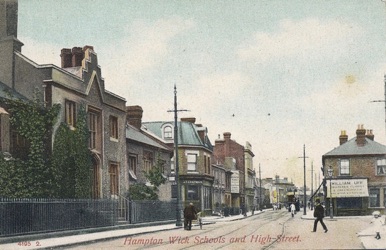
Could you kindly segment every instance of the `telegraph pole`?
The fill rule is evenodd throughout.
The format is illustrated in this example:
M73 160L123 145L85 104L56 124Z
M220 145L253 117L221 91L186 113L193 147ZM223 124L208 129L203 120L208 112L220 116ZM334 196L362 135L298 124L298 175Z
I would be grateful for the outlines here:
M305 145L303 145L303 157L299 157L299 158L303 158L304 170L304 185L303 190L304 188L303 193L304 193L303 206L304 210L303 215L306 215L306 209L307 205L306 202L307 204L306 193L306 166L305 159L309 157L306 157L305 152Z
M313 162L311 162L311 194L313 197ZM311 199L311 204L310 206L312 211L313 209L313 199Z
M176 174L175 174L177 190L177 195L176 216L176 226L182 226L181 217L181 213L182 209L181 204L181 199L180 184L179 175L178 144L178 125L177 121L178 117L177 113L183 111L189 111L187 110L178 110L177 107L177 92L176 85L174 85L174 110L168 110L168 112L174 112L174 146L175 150L174 157L174 161Z
M260 162L259 164L259 210L262 211L262 204L261 200L262 198L262 193L261 195L262 191L261 178L261 173Z

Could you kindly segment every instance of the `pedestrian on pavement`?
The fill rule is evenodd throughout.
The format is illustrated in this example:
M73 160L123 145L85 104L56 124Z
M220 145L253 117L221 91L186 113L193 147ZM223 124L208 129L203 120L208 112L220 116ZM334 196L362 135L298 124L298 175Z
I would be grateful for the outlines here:
M293 218L296 212L296 208L294 203L291 203L290 208L290 210L291 212Z
M319 200L316 200L316 205L314 211L314 217L316 218L314 222L314 224L313 231L311 232L316 232L317 228L317 224L320 220L320 222L323 228L325 233L327 233L328 230L326 226L323 221L324 215L324 207L321 205Z
M192 220L196 219L197 213L197 211L193 204L194 203L189 203L189 205L185 207L184 212L184 228L187 230L191 230L192 222Z

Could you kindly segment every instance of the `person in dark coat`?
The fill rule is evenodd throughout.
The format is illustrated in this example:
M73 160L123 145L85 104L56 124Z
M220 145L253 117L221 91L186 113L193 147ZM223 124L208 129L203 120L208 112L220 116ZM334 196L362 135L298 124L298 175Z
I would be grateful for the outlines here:
M196 219L197 213L197 211L193 204L194 203L190 203L189 205L185 207L184 212L184 217L185 221L184 226L185 224L185 229L190 230L191 230L192 222L192 220Z
M314 224L313 231L311 232L316 232L317 228L317 223L320 222L323 228L325 233L327 233L328 230L326 226L323 221L324 215L324 208L317 199L316 204L317 204L314 209L314 217L316 218L314 222Z

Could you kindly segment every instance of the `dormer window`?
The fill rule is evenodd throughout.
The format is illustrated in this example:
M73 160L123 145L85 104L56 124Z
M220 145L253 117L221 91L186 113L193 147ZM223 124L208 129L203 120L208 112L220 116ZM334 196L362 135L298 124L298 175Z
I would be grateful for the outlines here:
M164 139L173 139L173 131L171 126L169 125L167 126L165 126L163 130L163 135Z

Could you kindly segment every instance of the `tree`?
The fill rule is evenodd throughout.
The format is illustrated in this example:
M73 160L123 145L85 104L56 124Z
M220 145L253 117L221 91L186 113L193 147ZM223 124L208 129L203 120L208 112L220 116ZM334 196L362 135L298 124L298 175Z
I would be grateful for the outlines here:
M147 172L143 171L145 176L151 185L152 186L148 186L142 183L137 183L130 185L130 190L128 195L131 200L158 200L158 190L159 186L166 183L167 178L163 176L163 172L165 164L165 161L161 159L160 153L158 152L156 164Z

